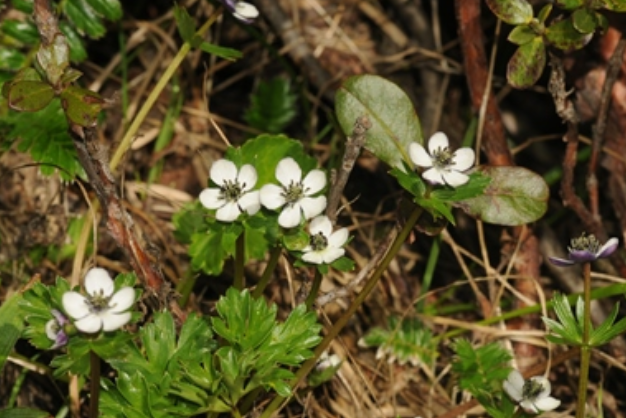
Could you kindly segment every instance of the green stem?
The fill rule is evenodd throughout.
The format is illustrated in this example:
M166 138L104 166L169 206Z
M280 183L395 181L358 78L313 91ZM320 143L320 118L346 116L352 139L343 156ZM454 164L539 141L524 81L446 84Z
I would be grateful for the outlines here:
M90 351L90 412L89 414L90 418L97 418L99 415L99 400L100 378L100 358L94 351Z
M335 324L316 349L313 357L308 360L303 365L296 373L291 385L292 389L296 387L305 376L312 370L320 356L337 336L377 284L384 271L395 257L419 218L423 212L423 208L418 207L413 212L391 246L384 258L370 277L362 290L357 296L348 309ZM285 401L285 397L277 396L268 406L259 418L269 418L281 405Z
M584 418L586 410L586 403L588 380L591 352L591 346L589 345L591 322L591 314L590 310L591 298L591 264L588 262L583 264L584 282L584 289L583 293L584 303L583 330L581 352L580 370L578 396L578 403L576 413L576 418Z
M275 269L283 249L279 246L276 246L272 251L266 267L252 295L255 298L259 298L263 294L264 290L269 282Z
M110 167L113 172L116 169L124 155L130 147L135 136L141 125L163 90L174 74L186 56L190 52L192 45L187 41L182 46L165 71L137 114L131 125L122 139L113 156L110 162ZM214 11L205 24L196 32L195 37L199 37L203 38L205 34L222 12L221 7Z
M238 237L236 241L235 255L234 266L234 280L233 285L235 289L239 290L243 290L245 286L244 274L245 256L245 231L243 231Z
M308 311L312 309L311 308L319 292L323 276L317 268L316 269L315 274L312 286L305 302Z
M421 298L421 296L424 296L430 289L436 266L439 257L441 242L441 235L439 235L434 238L430 253L427 262L426 268L422 278L422 285L420 293L420 300L416 306L416 311L421 312L425 304L425 298Z
M178 303L181 308L184 308L188 302L190 295L197 280L198 275L194 273L192 269L188 269L185 274L182 280L177 284L176 290L181 296Z

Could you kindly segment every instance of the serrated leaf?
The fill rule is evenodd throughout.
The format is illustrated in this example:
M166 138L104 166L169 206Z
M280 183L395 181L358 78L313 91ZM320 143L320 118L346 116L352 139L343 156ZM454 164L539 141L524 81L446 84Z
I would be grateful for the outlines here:
M197 233L192 235L191 239L191 243L188 250L191 257L192 268L197 271L201 270L207 274L216 276L220 274L223 268L224 260L228 257L228 253L222 248L222 239L225 234L221 231L208 231L204 233Z
M33 81L25 80L23 81L11 82L8 88L8 95L7 100L10 107L16 111L29 112L33 112L38 111L46 107L51 102L54 97L54 90L47 82L39 81Z
M519 47L509 61L507 68L507 79L510 85L516 88L522 89L531 87L537 82L543 72L546 62L546 54L545 45L542 38L537 36L531 41Z
M0 411L0 418L47 418L52 416L48 412L31 408L21 407L16 408L8 408Z
M596 28L596 23L595 12L591 10L585 8L581 8L574 11L571 16L572 20L573 27L579 32L583 34L588 34L594 32Z
M97 123L97 118L103 107L104 101L101 96L94 92L89 90L74 86L70 86L63 90L60 95L62 105L69 120L75 124L89 128L94 127Z
M555 0L555 4L561 8L567 10L571 10L579 8L583 6L585 2L584 0Z
M572 20L569 18L557 22L546 28L545 35L546 41L551 45L566 52L570 52L574 50L580 49L586 45L591 39L591 35L580 33L573 25Z
M29 45L36 44L39 40L39 34L35 25L30 21L21 21L10 19L5 19L0 25L0 33L11 37L23 44Z
M407 153L408 145L412 142L423 143L423 139L420 124L411 100L397 85L381 77L372 75L357 75L349 78L343 83L336 96L336 114L345 136L351 136L356 120L361 117L366 116L370 121L372 126L366 133L366 140L365 147L392 168L404 169L403 161L410 165L410 160Z
M174 353L176 344L176 331L173 319L170 313L159 312L155 314L154 322L145 326L141 331L141 338L147 359L151 367L152 372L157 375L162 375L167 370L168 364Z
M297 114L297 96L291 93L290 81L281 77L277 77L269 81L262 81L250 98L251 102L250 106L246 111L244 115L244 120L251 126L262 131L274 134L282 132L293 120Z
M198 47L203 51L221 58L233 61L242 57L243 55L241 51L235 49L224 47L217 45L209 43L200 39Z
M98 13L106 18L110 20L119 20L122 16L122 8L120 2L117 0L87 0L88 4Z
M521 167L508 167L499 166L495 167L480 167L479 170L483 171L486 176L491 178L491 183L485 190L484 195L461 201L455 204L469 214L489 223L514 226L536 221L546 212L549 195L549 189L542 177L531 171Z
M532 41L536 38L537 34L535 32L530 26L526 25L521 25L515 27L509 34L507 39L511 42L518 45L522 45Z
M78 34L74 28L65 21L59 22L59 27L61 31L65 36L70 50L70 59L72 62L79 63L87 59L88 56L84 44L82 37Z
M9 354L13 351L13 348L18 339L19 339L24 328L24 324L19 305L21 298L21 294L16 293L6 299L0 307L0 372L1 372Z
M61 3L64 7L64 12L77 29L92 38L100 38L107 32L97 12L88 4L86 0L68 0Z
M487 5L496 16L505 22L514 25L518 25L531 22L530 21L533 17L533 10L531 4L525 0L486 0Z
M174 3L174 14L177 25L178 31L184 41L190 42L194 36L196 30L194 21L193 20L185 8L181 7Z

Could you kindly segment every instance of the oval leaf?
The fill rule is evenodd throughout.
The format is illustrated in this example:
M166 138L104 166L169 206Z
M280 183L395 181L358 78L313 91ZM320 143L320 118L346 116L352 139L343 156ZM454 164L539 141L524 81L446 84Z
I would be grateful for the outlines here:
M516 88L521 89L527 88L533 86L537 81L543 72L546 62L546 58L545 45L541 37L535 37L532 41L520 46L509 61L507 69L507 77L509 84Z
M54 90L47 82L39 81L24 80L11 83L8 89L8 103L11 108L18 111L24 111L31 112L40 110L46 107L54 97Z
M45 71L45 75L48 81L54 86L56 86L61 78L66 67L69 66L69 49L64 36L60 33L56 33L53 41L49 45L41 46L36 56L40 67Z
M408 155L408 145L412 142L423 143L422 133L418 117L411 101L405 93L395 84L381 77L370 75L361 75L352 77L345 81L337 93L336 100L336 115L343 130L347 137L351 135L357 118L366 116L370 119L372 126L367 132L365 147L390 166L405 171L402 161L411 164Z
M572 20L574 28L579 32L583 34L588 34L594 32L596 28L595 12L587 9L582 8L575 10L572 14Z
M602 7L608 10L614 11L617 12L626 12L626 2L623 0L602 0L601 3L602 3Z
M485 195L458 202L455 206L459 207L469 214L488 223L511 226L520 225L536 221L546 212L549 195L549 189L542 177L531 171L521 167L499 167L480 167L484 175L491 177L492 181L485 191Z
M585 34L578 32L569 18L555 23L546 29L546 38L548 43L566 52L580 49L586 45L591 40L592 36L591 34Z
M533 10L531 5L525 0L486 0L487 5L496 16L505 22L514 25L529 23L533 16Z
M510 33L507 39L511 42L518 45L523 45L534 40L537 35L534 30L532 30L530 26L526 25L521 25L515 27Z
M97 121L97 117L102 109L104 101L97 93L89 90L73 86L65 89L60 95L63 108L68 119L72 122L81 126L88 127L94 127Z
M573 10L579 8L584 5L584 0L556 0L555 3L561 8L567 10Z

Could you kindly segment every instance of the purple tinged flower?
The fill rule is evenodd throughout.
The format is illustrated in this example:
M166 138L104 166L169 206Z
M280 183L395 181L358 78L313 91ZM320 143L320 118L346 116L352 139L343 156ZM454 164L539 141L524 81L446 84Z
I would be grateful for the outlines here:
M259 12L257 8L253 5L247 2L238 0L222 0L222 2L232 15L239 20L245 23L252 23L254 19L259 16Z
M64 326L69 323L67 319L59 310L54 309L50 311L54 317L47 322L45 326L45 331L48 338L54 342L53 346L49 349L55 349L66 345L68 341L68 336L64 330Z
M593 234L586 236L584 232L579 238L575 238L571 240L571 246L568 247L568 258L566 259L555 257L548 257L553 264L559 266L568 266L579 263L585 263L608 257L616 250L619 242L617 238L614 237L610 239L602 246Z

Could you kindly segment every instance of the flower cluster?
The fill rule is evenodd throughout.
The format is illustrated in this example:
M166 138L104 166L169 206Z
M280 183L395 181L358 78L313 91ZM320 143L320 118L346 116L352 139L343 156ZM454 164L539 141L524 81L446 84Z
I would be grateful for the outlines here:
M473 166L475 159L474 151L470 148L465 147L459 149L454 152L450 151L448 138L444 132L437 132L428 140L428 151L420 144L415 142L410 144L409 149L409 155L413 163L417 166L427 168L422 174L423 178L432 184L447 185L454 187L461 186L469 181L469 176L463 172L468 170Z
M514 401L518 403L526 412L535 413L550 411L555 409L560 405L560 401L550 396L551 388L550 382L543 376L535 376L526 381L518 370L512 370L503 384L504 389Z
M217 220L224 222L235 222L243 212L254 216L262 207L274 211L279 211L278 224L284 228L295 228L305 221L311 220L309 227L311 236L309 244L303 250L303 261L315 264L329 264L343 256L345 252L343 246L348 238L348 231L344 227L334 232L331 221L328 217L320 215L326 207L327 198L319 193L326 187L326 175L322 170L314 169L304 175L301 168L293 158L287 157L278 162L275 171L275 177L279 184L264 184L260 190L254 190L258 179L256 170L251 164L246 164L239 168L231 161L223 159L217 161L211 166L210 179L218 187L209 187L201 192L199 198L202 205L208 209L216 210L215 216Z

